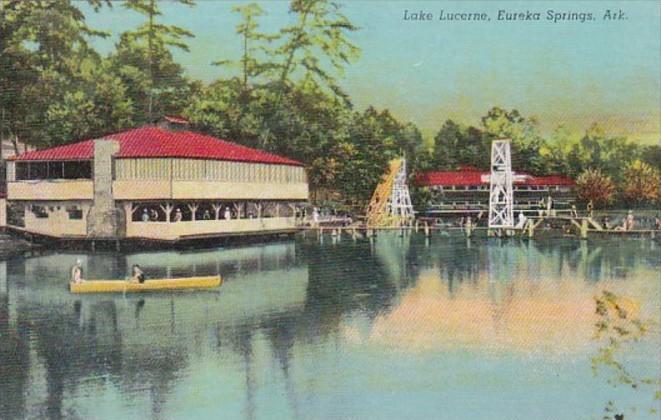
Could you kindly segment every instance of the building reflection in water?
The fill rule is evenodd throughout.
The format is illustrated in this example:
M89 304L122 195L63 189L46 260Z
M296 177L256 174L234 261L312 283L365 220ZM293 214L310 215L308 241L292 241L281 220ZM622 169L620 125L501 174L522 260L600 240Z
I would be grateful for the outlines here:
M315 370L321 359L334 366L355 346L385 347L415 352L475 348L525 352L533 349L579 351L592 328L592 296L597 287L626 288L629 294L650 290L641 286L656 259L649 241L619 246L601 242L468 240L461 236L426 238L422 235L381 234L371 244L369 239L320 243L306 239L269 245L203 251L81 255L64 253L0 262L0 391L11 398L0 398L0 417L86 417L101 394L118 395L112 409L115 415L164 417L176 417L177 410L210 410L186 413L207 415L235 407L246 419L259 418L268 395L280 395L284 401L281 413L304 418L306 405L315 398L314 391L324 380ZM220 291L134 296L73 296L65 290L69 266L77 258L83 259L87 278L122 278L133 264L139 264L151 277L221 274L225 281Z

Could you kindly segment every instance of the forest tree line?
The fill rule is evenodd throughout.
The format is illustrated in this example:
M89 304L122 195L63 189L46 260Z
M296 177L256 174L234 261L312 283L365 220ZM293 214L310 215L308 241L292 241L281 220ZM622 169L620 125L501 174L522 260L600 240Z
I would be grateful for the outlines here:
M474 127L439 118L439 128L430 147L415 124L398 120L389 110L370 106L359 111L340 84L346 68L359 60L361 49L351 41L351 34L360 29L343 14L340 5L330 0L292 0L289 5L290 22L274 32L264 32L259 22L266 12L256 3L242 3L231 10L241 17L234 34L242 53L237 57L215 57L209 50L209 61L233 75L206 83L189 77L173 55L174 50L189 51L189 41L196 35L189 29L166 24L158 0L128 0L118 4L103 0L86 0L98 14L112 7L126 8L142 17L142 24L120 34L112 52L103 56L92 47L93 39L111 36L88 25L79 3L69 0L0 0L0 137L13 143L42 148L100 136L149 123L164 114L183 115L191 121L192 129L252 147L257 147L304 162L314 199L330 198L341 202L364 205L393 157L406 155L412 177L423 170L454 170L463 164L488 169L491 139L503 137L511 138L514 169L540 175L559 173L576 178L582 199L601 207L624 205L654 206L659 202L661 146L641 146L624 138L610 136L595 124L579 137L560 125L550 136L542 136L537 120L514 111L492 106ZM184 6L195 7L194 0L176 0Z

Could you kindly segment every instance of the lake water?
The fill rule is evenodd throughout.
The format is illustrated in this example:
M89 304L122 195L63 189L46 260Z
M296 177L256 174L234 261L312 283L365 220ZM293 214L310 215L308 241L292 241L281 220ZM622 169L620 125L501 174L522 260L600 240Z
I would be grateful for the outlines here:
M380 234L376 240L325 237L323 243L311 235L284 242L223 249L121 254L56 253L0 262L0 418L140 419L144 418L303 419L584 419L600 418L609 399L632 418L658 418L654 389L610 385L608 370L591 371L591 359L601 344L594 338L596 320L594 297L606 288L635 302L639 317L659 320L661 286L659 277L660 245L651 240L603 240L549 239L532 241L467 238L458 236L399 235L395 232ZM66 290L69 265L81 257L87 278L123 278L133 264L139 264L152 277L221 273L225 282L218 291L167 294L74 296ZM660 377L661 337L655 332L623 351L623 359L632 373Z

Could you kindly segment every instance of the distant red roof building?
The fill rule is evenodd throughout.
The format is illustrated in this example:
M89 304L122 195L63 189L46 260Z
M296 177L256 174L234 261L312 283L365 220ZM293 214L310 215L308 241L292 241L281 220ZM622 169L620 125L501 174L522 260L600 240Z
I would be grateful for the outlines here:
M115 140L119 142L119 151L115 158L179 158L202 159L245 162L299 166L304 166L300 162L263 151L243 146L213 137L189 131L171 131L152 126L146 126L139 128L106 136L102 138ZM94 140L87 140L76 143L28 152L8 158L8 160L25 161L48 161L87 160L93 159L94 146Z
M470 168L469 170L459 171L431 171L420 174L416 177L415 182L417 186L471 186L488 184L488 178L489 172L483 172ZM575 182L570 178L563 175L535 176L524 173L515 173L515 175L519 175L519 179L515 179L514 183L520 185L543 186L574 186Z

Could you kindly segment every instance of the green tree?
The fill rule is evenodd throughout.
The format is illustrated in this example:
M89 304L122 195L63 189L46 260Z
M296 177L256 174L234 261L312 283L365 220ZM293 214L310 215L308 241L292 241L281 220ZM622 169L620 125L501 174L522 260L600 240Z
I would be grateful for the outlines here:
M658 170L646 163L640 160L636 160L627 166L621 185L621 189L625 200L638 204L653 203L659 200L660 194L661 177Z
M554 173L578 175L572 169L570 163L570 156L573 150L578 144L580 137L572 133L568 128L563 125L559 125L540 149L540 156L548 161L548 172Z
M414 123L410 122L400 126L398 130L399 132L396 138L396 143L401 151L400 153L406 158L408 175L410 179L413 179L414 174L421 168L425 168L427 165L427 158L428 152L424 145L424 140L422 134L418 128Z
M534 118L526 118L520 114L517 110L508 111L498 107L493 107L488 112L481 120L484 131L487 135L486 140L489 141L495 138L506 138L511 139L512 153L512 165L515 170L531 172L537 174L543 174L548 172L547 161L539 154L544 145L544 141L538 131L538 121Z
M483 169L488 168L490 152L489 144L481 130L474 127L465 128L451 120L447 120L441 128L434 138L434 148L433 155L434 169L439 170L455 170L460 166L474 166Z
M347 199L365 204L381 179L388 169L389 163L392 159L401 155L401 151L398 138L401 134L402 128L388 111L378 111L371 106L361 113L355 112L348 127L348 135L345 141L341 143L333 149L333 153L339 156L340 165L335 186Z
M324 63L328 62L337 73L342 74L345 66L351 63L359 54L359 49L347 39L347 34L358 29L349 19L340 12L340 7L337 3L327 0L292 0L290 4L290 12L296 16L296 22L280 30L280 37L284 42L274 53L281 59L276 68L278 76L277 82L278 98L281 98L291 84L293 75L300 74L308 76L321 86L329 88L334 94L347 100L347 96L341 89L332 73L324 68Z
M242 73L241 76L243 90L248 92L250 83L269 70L271 70L276 66L272 63L261 59L265 57L268 58L272 53L269 45L277 36L265 34L259 31L258 18L265 14L263 9L256 3L249 3L247 4L233 7L231 11L238 13L242 16L242 20L236 27L236 33L241 37L242 43L242 55L239 61ZM228 60L222 60L212 63L216 65L225 65L232 63Z
M0 0L0 140L10 139L14 146L15 152L19 153L18 146L19 138L25 142L24 132L26 131L25 120L30 108L23 94L23 90L38 79L38 69L32 64L34 53L25 46L27 35L24 29L31 10L27 3L19 1Z
M576 180L576 185L579 198L585 202L591 201L595 207L601 207L609 204L613 201L615 189L614 183L609 176L605 175L598 169L588 169L581 173Z
M198 93L191 96L189 105L185 109L184 113L198 130L222 138L230 139L250 147L258 147L263 123L264 104L268 101L267 91L256 91L250 93L250 100L244 102L244 95L242 82L237 78L226 80L218 80L203 88Z
M568 163L571 176L576 176L586 167L600 169L604 174L608 174L616 183L622 181L623 170L630 162L637 158L639 151L636 145L627 141L625 138L607 136L603 128L597 124L593 124L586 132L585 134L573 147L567 158Z
M661 171L661 145L648 145L640 148L640 159L646 163L660 171Z
M141 121L152 121L155 115L181 111L181 107L173 103L169 98L183 96L191 86L184 77L182 67L173 60L170 48L175 48L190 51L185 39L195 36L189 31L178 26L161 24L158 19L162 14L157 0L125 0L123 6L144 16L146 21L134 31L128 31L122 34L114 57L115 69L129 87L129 94L136 107L136 120ZM194 0L176 0L177 3L194 7Z
M126 89L119 78L111 73L109 63L105 62L94 61L89 63L74 84L67 87L61 101L49 105L46 109L41 139L42 144L49 146L82 139L97 137L127 128L132 125L132 104L126 93Z
M47 139L44 135L45 130L52 128L45 117L52 108L71 103L72 96L66 97L83 79L84 66L91 62L100 62L100 57L88 45L89 38L107 35L87 27L84 15L71 0L47 0L24 2L2 0L0 4L0 50L0 84L2 88L0 95L0 117L2 124L0 135L10 137L16 146L19 141L37 146L55 144L73 140L69 138ZM96 111L84 107L77 111L90 119ZM97 10L106 2L91 0L90 4Z
M459 148L465 148L463 132L462 128L452 120L446 120L434 138L434 144L433 157L434 169L439 170L455 170L458 164L457 153Z

